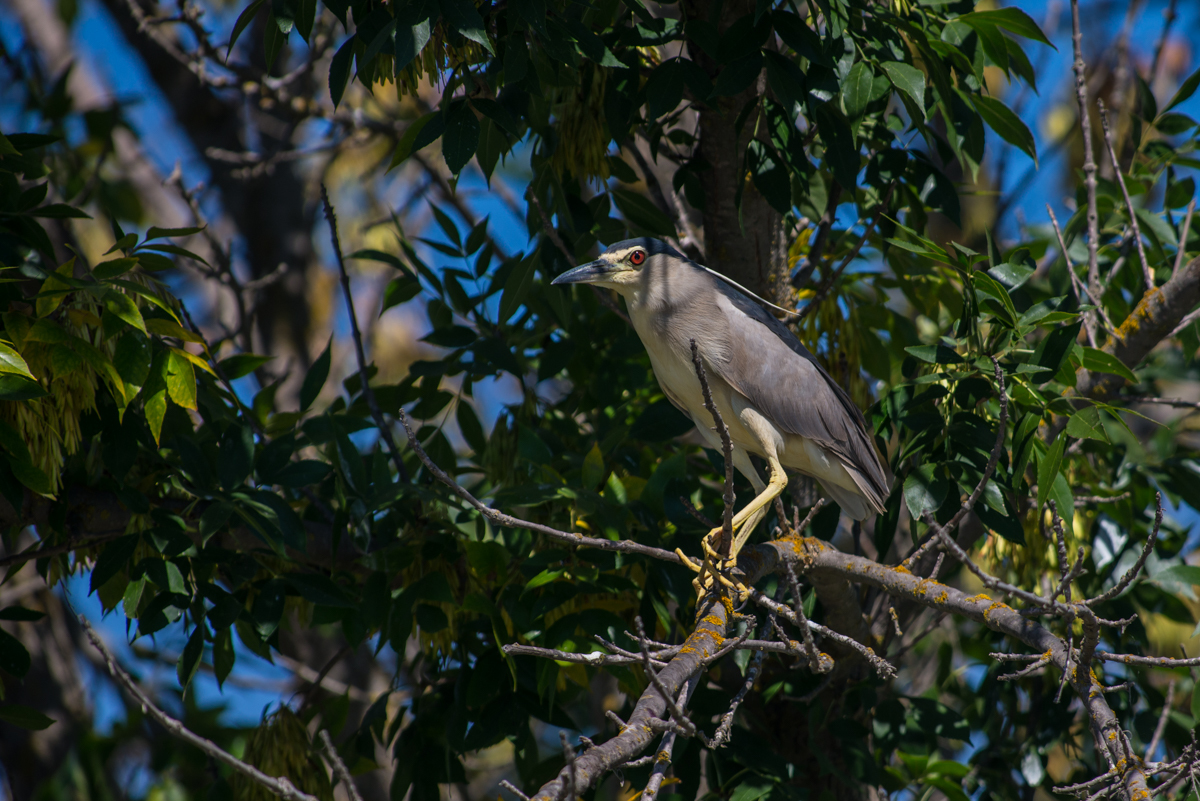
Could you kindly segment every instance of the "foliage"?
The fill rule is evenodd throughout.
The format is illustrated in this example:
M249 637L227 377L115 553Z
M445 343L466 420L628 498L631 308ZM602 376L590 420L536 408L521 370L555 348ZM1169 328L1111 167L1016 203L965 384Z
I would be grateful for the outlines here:
M1072 272L1088 266L1085 193L1064 228L1065 259L1051 228L1023 229L1020 241L968 240L959 190L980 178L990 135L1036 158L1034 133L992 88L1003 77L1037 88L1026 46L1050 45L1038 25L1018 8L975 9L970 2L736 4L736 13L687 2L667 13L635 3L328 2L255 0L240 13L224 52L252 34L267 77L295 34L318 54L327 46L331 105L343 108L389 82L414 114L389 140L379 169L402 169L438 142L452 188L476 167L490 184L527 165L526 248L504 247L494 225L430 203L433 222L419 237L396 215L346 258L354 268L387 270L378 314L411 302L425 309L431 355L387 381L372 366L339 374L330 343L290 391L236 335L209 342L166 277L195 268L203 227L149 228L89 159L114 141L115 121L92 116L81 140L68 105L38 108L39 131L0 137L0 308L0 490L9 505L6 553L32 524L44 555L33 566L50 586L83 571L106 611L122 610L135 640L182 627L187 642L175 659L187 724L229 748L238 736L195 709L189 687L203 668L224 684L240 660L273 658L289 631L312 631L373 654L390 667L392 683L363 714L349 715L350 697L315 690L240 740L243 758L324 798L331 790L304 726L329 729L354 772L389 771L391 798L439 799L442 785L467 783L484 749L511 748L506 776L531 793L557 775L567 759L548 733L561 729L600 741L616 733L592 702L596 692L623 720L651 682L643 665L599 666L506 653L513 643L575 653L601 652L596 636L640 654L631 630L639 617L653 640L676 643L693 630L697 605L688 569L643 555L573 546L529 527L494 522L436 477L408 444L399 470L378 436L363 376L385 416L417 420L415 436L431 460L488 505L536 525L697 555L705 529L688 507L718 518L724 467L719 453L695 448L691 424L662 396L638 337L597 293L550 287L549 280L603 244L632 235L681 236L688 217L736 216L757 196L784 222L793 281L774 301L818 305L796 328L864 407L896 479L887 512L864 530L841 526L835 505L817 514L810 533L894 566L982 484L964 544L991 572L1032 592L1061 566L1049 503L1063 516L1067 553L1085 548L1076 594L1090 598L1117 584L1153 529L1156 491L1175 505L1200 498L1200 459L1185 420L1154 421L1127 402L1197 378L1198 322L1148 344L1145 361L1124 364L1105 343L1141 337L1133 311L1147 290L1130 246L1135 213L1155 286L1164 292L1179 255L1200 249L1180 210L1195 198L1197 123L1176 109L1197 90L1197 72L1159 110L1150 89L1137 92L1119 167L1138 206L1132 213L1115 179L1098 182L1100 297L1086 298ZM989 654L1021 647L986 626L952 617L946 624L909 598L893 633L887 594L857 591L874 649L903 669L894 683L859 669L827 679L788 659L767 657L725 749L676 745L678 791L747 801L854 794L863 788L1009 798L1094 777L1109 769L1053 670L1012 682ZM1165 521L1154 547L1149 579L1096 608L1102 618L1135 620L1104 635L1107 651L1161 655L1164 625L1196 623L1183 527ZM1155 737L1168 672L1182 696L1194 682L1184 667L1130 672L1108 663L1096 679L1132 685L1107 699L1141 750ZM713 666L688 706L702 730L727 709L752 657L738 650ZM229 774L205 775L185 747L158 743L154 771L190 798L238 784ZM96 785L112 782L102 764L141 719L132 707L125 728L78 741L73 757ZM107 258L90 264L63 226L90 215L112 223ZM32 657L20 639L0 631L5 698L17 700ZM705 155L703 115L718 115L734 132L726 166ZM521 393L494 424L479 415L495 378L508 376ZM1195 723L1193 703L1164 717L1167 754L1180 754ZM1075 391L1090 374L1120 376L1126 395L1090 397ZM977 579L949 558L939 580L975 591ZM992 357L1002 365L1009 425L1001 432ZM37 711L7 703L0 719L37 729ZM825 622L831 605L806 588L804 613ZM843 274L864 240L876 269ZM622 771L632 789L646 786L653 763ZM950 219L960 235L940 237L930 219ZM31 621L32 610L12 605L0 618ZM788 590L777 574L760 582L765 594ZM670 169L665 188L645 161ZM687 209L659 202L672 187ZM1000 432L999 466L984 480ZM66 796L63 775L45 797ZM92 165L105 192L86 183Z

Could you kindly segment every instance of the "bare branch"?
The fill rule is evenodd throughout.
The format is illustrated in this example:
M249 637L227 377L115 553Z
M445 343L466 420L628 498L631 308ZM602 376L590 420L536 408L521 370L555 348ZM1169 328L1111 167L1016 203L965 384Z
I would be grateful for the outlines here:
M633 664L640 664L643 660L641 656L620 654L614 655L603 654L599 652L579 653L519 644L504 644L501 649L507 654L533 656L559 661L598 666L619 666ZM652 657L650 662L658 667L665 667L667 663Z
M1116 597L1122 593L1143 569L1146 562L1155 545L1163 515L1161 500L1161 492L1156 492L1156 510L1154 527L1144 546L1142 551L1134 565L1123 575L1119 582L1107 591L1094 598L1083 601L1083 604L1089 607Z
M503 780L498 783L503 788L508 790L517 796L522 801L530 801L529 797L518 788L510 782L506 780Z
M158 723L170 734L198 748L210 757L226 765L261 785L277 796L288 801L319 801L315 797L298 789L285 777L272 777L230 754L211 741L197 735L188 729L179 721L159 709L124 670L117 663L114 657L102 640L95 632L85 617L79 615L78 620L90 642L100 653L110 674L140 706L143 712Z
M332 741L327 729L321 729L320 737L327 753L333 764L335 774L344 785L352 801L364 801L346 765L338 753Z
M1144 756L1145 761L1151 761L1158 748L1166 727L1167 722L1173 705L1176 683L1173 677L1169 684L1164 706L1150 742L1147 747Z
M671 763L674 746L679 734L673 730L665 733L659 748L655 754L648 757L655 765L648 783L641 797L641 801L654 801L661 787ZM681 692L678 701L679 708L685 708L691 696L699 682L700 677L698 674L688 681Z
M487 506L476 498L431 460L421 445L403 408L397 408L397 417L407 433L409 446L417 455L419 459L436 479L445 485L456 495L478 511L493 524L511 528L518 528L546 535L560 542L579 547L588 547L604 550L642 555L678 564L682 561L675 553L627 540L612 540L590 537L575 533L558 530L551 527L514 517Z
M729 432L713 400L702 359L699 354L695 338L690 343L693 365L702 389L705 407L713 417L714 427L721 439L725 471L723 494L724 511L723 516L721 552L723 556L728 556L733 540L732 523L735 500L733 474L733 465L732 444Z
M1176 258L1173 265L1172 277L1177 275L1184 261L1186 250L1186 244L1192 220L1196 205L1196 199L1194 196L1189 203L1179 239L1179 245L1177 251ZM1174 4L1174 0L1172 0L1172 7Z
M1107 150L1129 215L1133 241L1136 246L1142 268L1144 280L1147 292L1153 289L1155 285L1153 272L1149 265L1141 235L1136 212L1126 186L1123 172L1116 153L1104 103L1102 99L1098 99L1099 112Z
M1084 149L1083 171L1087 201L1088 247L1088 285L1092 294L1099 296L1100 289L1098 261L1099 231L1097 200L1096 162L1094 157L1086 80L1086 67L1082 54L1082 35L1079 13L1079 0L1071 0L1073 52L1074 56L1073 67L1075 78L1076 98L1079 111L1079 120Z
M857 256L868 240L871 233L878 224L879 220L888 207L895 183L890 183L885 195L881 200L872 219L855 245L838 266L821 284L812 297L805 306L798 314L797 321L802 319L817 308L826 298L837 280L846 268Z
M1093 293L1090 286L1083 283L1075 273L1069 254L1056 217L1051 206L1047 203L1046 208L1052 223L1068 273L1081 303L1085 295L1097 307L1096 311L1103 317L1105 326L1110 333L1116 329L1108 315L1098 295ZM1089 340L1095 348L1095 317L1093 312L1087 312L1084 319L1090 323L1088 329Z
M392 435L391 428L384 418L370 384L362 336L358 323L349 278L339 240L335 213L329 199L326 187L321 184L321 195L325 216L330 228L331 242L340 272L341 282L347 306L359 369L363 395L375 423L387 447L389 454L402 482L408 483L410 478L402 457Z

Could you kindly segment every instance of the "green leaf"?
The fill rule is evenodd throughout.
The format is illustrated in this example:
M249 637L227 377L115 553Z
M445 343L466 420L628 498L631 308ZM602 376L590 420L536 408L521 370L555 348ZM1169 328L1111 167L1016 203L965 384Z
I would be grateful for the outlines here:
M80 210L66 204L58 203L54 203L25 212L23 216L59 219L67 219L71 218L80 219L92 219L89 215Z
M441 0L441 6L443 17L453 30L457 31L465 37L482 45L491 55L495 56L495 51L484 29L484 23L472 0Z
M330 97L335 109L343 98L350 76L356 38L352 36L345 41L337 51L331 60L329 78Z
M480 127L479 122L469 104L464 101L453 105L446 117L446 127L443 137L443 157L451 173L456 176L468 163L478 147Z
M35 622L45 617L45 613L35 610L15 605L0 609L0 620L5 620L27 622Z
M1081 346L1079 350L1081 355L1081 365L1090 371L1107 373L1120 376L1133 383L1137 383L1138 379L1131 370L1113 355L1099 349Z
M564 571L560 569L556 570L547 569L542 571L538 574L528 581L522 592L524 593L550 583L562 576Z
M921 361L937 364L956 364L963 363L964 359L957 352L945 345L939 344L935 345L906 347L905 351Z
M505 324L523 303L533 281L536 260L534 256L528 256L521 260L509 276L503 290L499 306L497 321L499 325Z
M1107 443L1109 439L1099 416L1099 409L1095 407L1088 407L1072 415L1065 430L1068 435L1080 439L1091 439Z
M969 24L975 21L985 22L1003 28L1023 37L1054 47L1034 20L1025 12L1018 8L1012 6L996 10L976 11L961 15L956 20Z
M19 640L0 628L0 669L10 674L18 679L22 679L28 672L31 666L31 658L29 652Z
M849 118L854 119L861 115L870 101L872 92L873 73L869 65L861 61L854 64L846 78L843 82L841 94L844 111Z
M204 624L196 626L188 640L177 662L177 677L182 688L186 691L200 664L204 648Z
M267 356L250 353L239 353L221 360L218 365L222 373L230 380L235 380L251 373L275 358L275 356Z
M746 167L752 177L754 186L775 210L781 214L787 214L791 209L791 181L787 170L777 153L771 146L758 140L751 140L748 144L746 154Z
M914 520L920 520L926 512L935 512L945 500L950 489L950 482L939 474L938 465L926 464L913 471L905 480L903 489L905 501Z
M326 606L352 609L358 606L347 597L346 592L328 577L320 574L312 573L310 574L290 574L286 576L289 583L301 596L312 603Z
M431 37L431 21L427 18L407 25L398 20L396 32L394 56L394 68L396 76L410 64L414 61L428 43Z
M387 284L384 291L380 315L392 307L410 300L420 294L421 286L418 280L408 275L404 275L394 279Z
M167 392L170 399L182 408L194 410L197 408L196 379L192 363L176 349L172 348L168 353L165 378Z
M1195 93L1200 84L1200 68L1185 80L1175 94L1163 109L1160 115L1169 111L1186 101Z
M124 382L135 387L143 386L149 373L152 361L152 350L150 340L134 332L127 332L118 339L112 361L117 372Z
M972 95L971 100L985 122L1006 141L1019 148L1037 162L1036 142L1032 133L1026 124L1010 109L1002 102L994 98L981 95Z
M332 336L325 349L313 363L303 381L299 396L300 412L307 411L318 396L328 377L331 364L331 352Z
M298 0L298 5L297 14L295 19L296 29L304 41L308 44L313 25L315 21L317 0Z
M650 200L642 194L622 188L615 188L611 193L613 201L631 226L642 230L654 236L674 237L676 233L673 222Z
M419 118L408 126L403 135L398 142L388 169L389 171L403 162L413 153L430 144L443 134L446 124L446 117L439 111L433 111Z
M1049 498L1054 500L1059 515L1063 520L1066 531L1073 531L1074 512L1075 510L1073 493L1065 474L1059 472L1051 487Z
M155 226L151 226L147 232L144 242L160 238L174 238L191 236L203 232L207 226L180 227L174 228L162 228Z
M1065 324L1053 330L1040 341L1031 359L1031 363L1045 368L1044 372L1036 373L1030 378L1040 384L1050 380L1059 370L1072 351L1077 345L1076 340L1083 323L1077 322L1070 324Z
M91 574L89 594L98 590L110 579L122 570L132 557L140 540L140 534L134 533L117 539L105 546L96 562Z
M645 85L648 119L656 120L674 110L682 100L685 86L684 74L679 57L662 62L651 74Z
M583 462L581 479L583 487L594 492L603 480L605 475L605 467L602 453L597 442L590 449Z
M0 705L0 720L23 729L32 730L44 730L57 721L29 707L15 704Z
M114 289L107 292L103 297L103 302L106 310L121 320L143 333L148 335L142 315L135 301L127 295Z
M232 631L228 626L215 632L212 654L214 673L220 689L235 663L235 655L232 640Z
M880 65L891 81L893 85L909 96L921 111L922 115L926 114L925 103L925 76L922 71L911 65L902 62L888 61Z
M266 58L266 67L268 71L272 69L280 51L289 38L292 22L283 18L276 17L273 12L268 12L268 19L264 29L264 47Z
M1042 508L1047 500L1051 495L1055 479L1058 477L1064 450L1066 438L1058 437L1049 446L1046 454L1041 457L1038 466L1038 509Z
M27 364L21 355L17 351L7 344L0 342L0 373L20 375L31 380L35 380Z
M232 30L227 49L226 61L227 61L237 40L247 27L252 21L258 9L262 4L264 0L253 0L253 2L244 9L238 17Z

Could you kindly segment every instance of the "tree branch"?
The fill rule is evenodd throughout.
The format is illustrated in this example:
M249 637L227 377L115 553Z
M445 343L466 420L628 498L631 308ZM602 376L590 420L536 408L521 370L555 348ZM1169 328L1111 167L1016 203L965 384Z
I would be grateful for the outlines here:
M1081 132L1084 148L1083 172L1087 199L1088 247L1088 285L1093 295L1099 296L1100 290L1098 261L1099 231L1097 197L1096 165L1093 148L1086 80L1086 66L1082 54L1082 36L1079 13L1079 0L1071 0L1075 86Z
M143 712L157 722L172 735L198 748L210 757L231 767L264 787L277 796L288 801L319 801L316 797L297 789L287 777L272 777L227 752L214 743L190 731L179 721L159 709L124 670L116 662L112 654L84 617L79 615L78 620L90 642L101 654L109 673L133 698L140 706Z
M321 184L321 195L325 216L330 229L331 242L340 272L341 282L347 306L359 369L363 395L375 423L387 447L391 459L402 482L409 483L410 477L401 455L392 435L391 428L384 418L370 384L362 336L358 323L352 295L350 281L341 248L337 230L336 216L329 199L326 187Z

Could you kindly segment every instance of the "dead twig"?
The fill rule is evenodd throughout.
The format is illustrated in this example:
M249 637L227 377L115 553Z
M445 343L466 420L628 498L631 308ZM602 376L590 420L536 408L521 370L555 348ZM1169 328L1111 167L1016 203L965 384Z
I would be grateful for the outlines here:
M1088 285L1092 294L1099 296L1100 288L1098 261L1099 231L1097 201L1096 165L1091 135L1091 128L1086 79L1086 66L1082 54L1082 35L1079 13L1079 0L1071 0L1073 56L1073 69L1075 78L1076 98L1079 111L1079 120L1084 148L1083 170L1087 202L1088 248Z
M223 763L261 785L280 798L290 801L319 801L315 797L296 788L287 777L272 777L232 755L214 743L194 733L177 720L159 709L130 676L117 663L113 655L93 629L85 617L79 615L78 620L90 642L102 656L107 670L117 682L137 702L144 713L160 725L170 734L196 747L213 759Z
M1154 289L1154 275L1149 265L1141 235L1136 212L1127 188L1122 170L1114 147L1112 134L1107 116L1105 105L1102 99L1097 99L1099 112L1106 146L1129 216L1133 240L1136 246L1143 273L1146 291Z
M387 447L390 456L400 478L405 484L411 480L407 469L387 423L380 409L370 384L362 336L358 323L351 290L350 281L340 244L335 213L329 199L326 187L321 184L321 195L325 216L330 229L331 242L340 272L341 282L346 302L360 375L362 393L375 423Z

